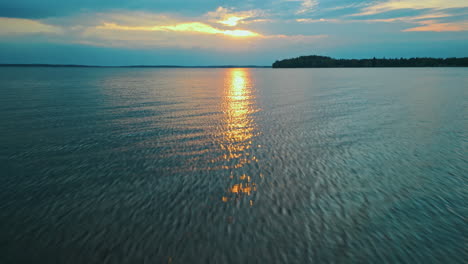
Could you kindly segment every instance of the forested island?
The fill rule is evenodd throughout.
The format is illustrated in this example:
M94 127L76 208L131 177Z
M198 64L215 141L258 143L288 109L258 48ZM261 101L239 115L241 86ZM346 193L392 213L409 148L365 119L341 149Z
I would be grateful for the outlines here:
M468 67L468 57L458 58L400 58L388 59L384 58L360 59L336 59L324 56L311 55L313 56L305 56L277 61L271 66L274 68L330 68L353 67Z

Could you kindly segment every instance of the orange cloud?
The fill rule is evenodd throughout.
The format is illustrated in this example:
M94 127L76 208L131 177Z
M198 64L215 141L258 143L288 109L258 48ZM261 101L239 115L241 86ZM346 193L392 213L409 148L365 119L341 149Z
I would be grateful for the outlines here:
M175 25L163 26L126 26L120 25L113 23L104 23L104 25L96 27L98 29L117 30L140 31L163 31L186 32L191 33L214 34L220 34L235 37L260 37L260 34L252 31L246 30L222 30L200 22L190 22L188 23L183 23Z
M222 24L226 26L236 26L240 23L246 23L247 21L251 22L260 21L264 20L255 19L253 18L263 17L264 15L262 11L258 10L252 10L246 11L234 12L230 9L222 7L218 7L215 12L208 12L205 16L212 19L210 21L217 23Z
M467 0L388 0L384 2L378 2L377 4L371 5L363 9L361 13L350 15L353 16L359 16L372 15L389 11L401 9L438 9L455 8L459 8L468 7Z
M424 20L426 21L432 19L436 19L449 17L452 15L438 12L440 13L434 13L417 16L410 16L400 17L381 19L375 19L355 20L350 20L353 22L399 22L414 23L421 24L421 21Z
M419 24L423 25L422 26L411 28L402 31L407 32L428 32L426 31L439 32L460 31L468 31L468 22L456 23L437 23L437 21L430 20L428 21L422 21L417 24Z
M468 31L468 21L462 21L447 23L441 23L436 19L446 18L452 15L442 12L438 12L430 13L422 15L416 16L408 16L391 18L379 19L348 19L344 20L336 19L297 19L294 21L301 23L318 23L322 22L335 23L391 23L400 22L418 25L422 25L419 26L403 30L403 32L426 31L440 32L449 31Z

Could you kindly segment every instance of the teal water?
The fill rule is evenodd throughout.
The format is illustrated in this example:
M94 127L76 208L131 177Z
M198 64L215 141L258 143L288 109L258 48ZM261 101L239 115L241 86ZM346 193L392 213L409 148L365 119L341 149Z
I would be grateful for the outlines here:
M9 68L0 68L0 263L464 263L468 258L466 244L467 225L468 125L468 68L356 69L163 69Z

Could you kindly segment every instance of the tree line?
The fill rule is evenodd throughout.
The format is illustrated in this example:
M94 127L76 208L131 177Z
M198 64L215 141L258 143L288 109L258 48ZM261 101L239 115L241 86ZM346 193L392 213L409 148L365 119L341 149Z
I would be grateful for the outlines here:
M313 56L305 56L277 61L271 66L274 68L329 68L352 67L468 67L468 57L458 58L425 58L427 57L419 58L392 58L388 59L384 58L360 59L336 59L324 56L311 55Z

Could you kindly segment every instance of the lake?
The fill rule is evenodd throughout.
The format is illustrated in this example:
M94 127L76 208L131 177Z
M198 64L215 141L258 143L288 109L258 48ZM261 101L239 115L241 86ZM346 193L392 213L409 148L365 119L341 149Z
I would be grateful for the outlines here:
M468 129L468 68L278 69L203 69L81 68L1 67L0 72L0 263L378 263L462 263L468 259L466 248L467 223Z

